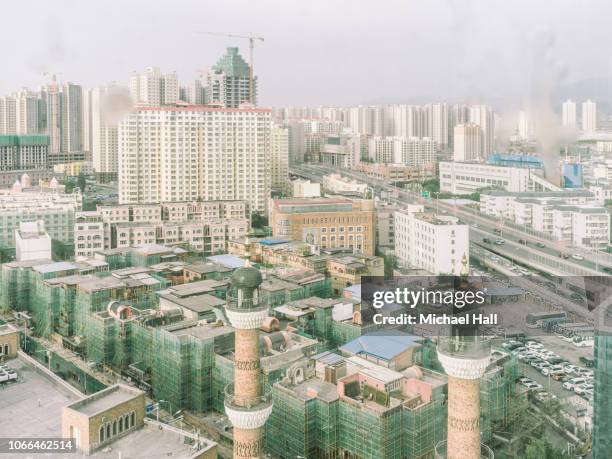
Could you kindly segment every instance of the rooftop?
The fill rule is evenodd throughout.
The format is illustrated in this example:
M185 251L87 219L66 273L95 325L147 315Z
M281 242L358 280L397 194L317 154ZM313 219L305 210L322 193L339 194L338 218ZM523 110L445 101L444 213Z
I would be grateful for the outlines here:
M118 405L144 394L141 390L118 384L95 393L88 397L71 404L66 407L90 417L99 413L104 412Z
M340 350L354 355L367 354L384 359L389 360L400 354L410 347L420 346L419 337L394 330L379 331L375 334L366 334L340 347Z
M226 301L209 294L200 294L200 295L182 298L171 294L160 294L161 297L179 306L197 313L209 311L214 308L219 308L226 304Z

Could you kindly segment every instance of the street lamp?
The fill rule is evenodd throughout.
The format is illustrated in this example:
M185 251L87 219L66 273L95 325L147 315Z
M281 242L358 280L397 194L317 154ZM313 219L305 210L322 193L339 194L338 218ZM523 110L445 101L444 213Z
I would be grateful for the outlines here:
M168 401L162 400L158 400L155 406L156 406L157 422L159 422L160 413L159 412L161 403L167 403L170 409L170 413L172 410L172 404Z

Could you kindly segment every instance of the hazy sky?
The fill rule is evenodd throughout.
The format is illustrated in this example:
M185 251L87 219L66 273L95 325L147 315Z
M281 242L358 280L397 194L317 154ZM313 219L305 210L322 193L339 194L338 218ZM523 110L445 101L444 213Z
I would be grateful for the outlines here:
M197 33L201 31L243 33L253 32L266 38L256 45L255 68L260 81L260 105L341 105L376 102L402 102L449 99L497 102L511 100L521 103L533 88L534 72L552 72L555 84L611 75L612 28L609 23L612 12L612 1L514 0L420 0L307 0L297 1L219 0L131 1L55 0L51 1L3 0L2 5L0 94L11 92L23 86L36 87L45 82L44 71L59 73L62 80L92 86L113 81L127 83L130 72L154 65L165 71L176 70L184 84L196 77L199 69L213 65L228 46L239 45L244 56L249 57L246 42ZM537 68L541 53L548 53L547 64Z

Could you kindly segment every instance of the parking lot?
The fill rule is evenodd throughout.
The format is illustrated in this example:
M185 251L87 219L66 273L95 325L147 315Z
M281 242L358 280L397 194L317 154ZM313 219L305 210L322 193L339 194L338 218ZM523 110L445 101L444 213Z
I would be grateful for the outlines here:
M576 389L565 389L562 383L579 377L584 377L584 384L592 384L592 368L587 368L584 359L593 359L593 347L578 347L553 335L543 335L539 329L537 336L532 336L533 340L538 342L533 352L521 351L522 346L512 351L518 357L520 366L520 374L524 377L529 378L535 385L531 385L528 381L521 384L527 390L550 392L561 401L569 397L579 395L592 402L592 393L591 386L586 386L582 384L578 384ZM550 373L551 371L559 376L553 378ZM529 342L529 335L525 340Z

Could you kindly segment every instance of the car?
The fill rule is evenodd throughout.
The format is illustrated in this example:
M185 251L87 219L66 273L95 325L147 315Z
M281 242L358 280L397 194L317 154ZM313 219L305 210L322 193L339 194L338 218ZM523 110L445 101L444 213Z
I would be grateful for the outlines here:
M612 268L606 267L604 267L603 270L604 271L608 273L612 273Z
M9 381L13 381L17 380L17 374L14 370L10 369L7 372L9 379Z
M524 239L518 239L518 242L521 244L527 245L527 241Z
M544 349L544 347L542 344L532 340L525 342L525 346L531 349Z
M9 380L9 376L7 372L3 371L0 371L0 382L5 382Z
M531 382L529 383L523 384L527 389L531 391L538 392L543 390L543 386L535 382Z
M554 373L551 373L551 378L556 381L562 382L565 378L567 378L566 374L562 371Z
M548 367L544 367L541 369L541 373L545 376L549 375L549 373L552 377L552 374L560 372L564 374L562 367L558 365L553 365Z
M499 235L502 232L501 229L496 228L494 229L493 230L494 233Z
M593 384L585 383L584 384L574 385L573 390L576 394L580 395L584 395L586 392L586 390L591 390L594 388Z
M586 383L586 380L583 378L574 378L567 381L562 384L562 387L567 390L573 390L575 386Z
M491 242L491 239L487 238L483 238L482 240L484 243L491 244L492 240Z
M537 241L536 246L540 248L544 248L546 246L543 243L539 242L538 243Z
M580 363L584 364L587 368L589 368L593 367L594 363L593 359L588 358L583 356L582 355L579 359Z
M522 384L523 383L530 382L534 381L530 378L526 377L519 377L517 380L518 382Z
M575 301L584 301L585 299L583 296L577 293L572 293L569 298Z
M572 254L571 256L573 259L581 261L585 259L584 258L582 255L576 254Z
M563 370L568 374L574 374L580 368L575 365L569 364L565 366L564 366Z
M498 239L493 242L497 245L501 245L505 243L505 240L503 239Z
M568 254L564 253L559 253L559 255L558 255L560 258L567 259L570 257Z
M538 392L535 396L536 400L542 402L550 400L557 400L557 397L553 394L550 393L546 391L540 391L542 392Z

